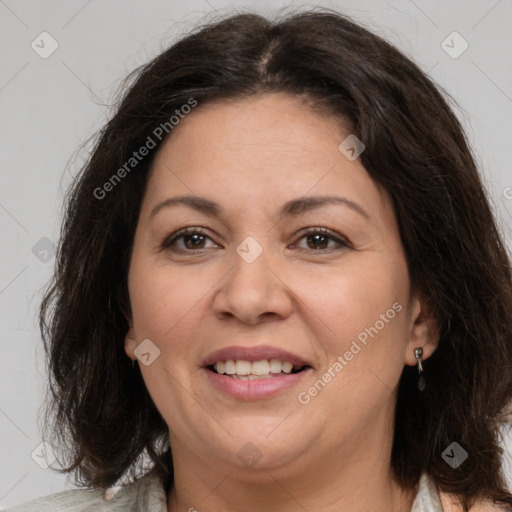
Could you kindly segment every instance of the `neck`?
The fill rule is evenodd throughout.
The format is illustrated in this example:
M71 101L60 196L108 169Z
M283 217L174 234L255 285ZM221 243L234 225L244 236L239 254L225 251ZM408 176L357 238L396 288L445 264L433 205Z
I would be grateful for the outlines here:
M301 485L296 481L277 480L269 471L266 478L260 478L250 483L240 480L232 473L219 474L216 482L209 485L203 481L191 489L179 488L173 486L169 495L168 512L186 511L191 512L200 512L204 510L211 512L219 512L235 508L247 512L259 512L263 510L271 512L295 512L315 510L317 512L363 511L368 512L410 512L416 491L406 491L401 488L391 479L367 478L364 484L357 487L339 484L330 486L323 483L315 489L308 480L307 486Z
M369 512L410 512L417 490L403 490L394 479L390 468L391 446L391 434L377 435L391 425L382 417L382 424L373 426L368 432L358 432L346 438L336 451L331 446L323 452L317 448L323 444L321 440L316 441L309 454L298 456L294 462L283 465L247 468L230 466L220 461L213 463L211 455L203 457L177 442L173 442L174 478L168 501L168 512L189 511L200 511L218 512L226 510L242 509L246 512L293 512L314 510L318 512L362 511Z

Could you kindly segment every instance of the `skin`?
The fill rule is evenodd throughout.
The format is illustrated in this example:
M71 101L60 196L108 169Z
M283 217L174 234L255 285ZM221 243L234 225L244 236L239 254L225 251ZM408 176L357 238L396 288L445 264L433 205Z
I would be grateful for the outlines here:
M156 156L140 212L129 273L129 290L133 316L124 349L133 360L135 347L148 338L161 352L150 365L139 364L148 392L168 425L176 478L168 498L168 511L207 510L281 511L410 511L416 491L405 491L391 478L390 459L398 382L404 365L415 365L414 349L422 346L424 361L435 351L439 329L423 299L411 293L406 260L390 198L372 180L358 158L350 162L337 148L349 133L335 119L320 116L299 99L280 94L267 94L246 99L198 105L173 131ZM211 385L200 365L209 352L232 345L252 346L267 344L294 352L309 361L313 367L298 385L262 400L240 400L224 394ZM374 324L397 302L402 310L386 324L307 405L298 402L298 393L306 391L347 351L358 334ZM369 218L342 204L329 204L293 217L278 218L283 203L306 196L343 196L363 208ZM162 208L153 217L149 214L162 200L181 195L203 196L222 205L223 216L217 219L183 205ZM185 236L162 250L159 243L170 235L190 226L207 232L196 250ZM259 257L249 265L235 250L250 235L263 249ZM250 441L261 458L250 468L236 454ZM328 228L334 237L316 241L303 235L306 228ZM349 247L338 244L335 239L347 240Z

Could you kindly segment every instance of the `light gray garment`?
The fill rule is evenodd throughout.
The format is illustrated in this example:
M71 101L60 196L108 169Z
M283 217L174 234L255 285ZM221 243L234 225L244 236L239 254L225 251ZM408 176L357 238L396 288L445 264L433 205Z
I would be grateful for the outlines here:
M419 483L419 489L410 512L443 512L438 492L433 481L424 473L421 477Z
M7 512L154 512L167 512L165 489L156 474L150 472L133 483L120 488L114 488L106 493L98 490L74 489L35 499L21 505L7 509ZM443 512L435 486L425 473L420 478L418 493L413 503L411 512ZM105 499L105 494L110 495L110 502ZM192 504L190 510L194 510ZM195 504L198 508L199 504Z

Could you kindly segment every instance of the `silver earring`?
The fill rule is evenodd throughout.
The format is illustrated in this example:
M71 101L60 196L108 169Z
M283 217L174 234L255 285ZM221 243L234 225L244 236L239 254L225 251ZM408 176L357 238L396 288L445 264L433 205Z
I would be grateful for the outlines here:
M135 359L132 359L132 369L136 368L135 367Z
M424 391L426 383L423 371L422 358L423 353L423 349L421 347L415 349L414 354L417 361L418 369L418 373L419 373L417 385L420 391Z

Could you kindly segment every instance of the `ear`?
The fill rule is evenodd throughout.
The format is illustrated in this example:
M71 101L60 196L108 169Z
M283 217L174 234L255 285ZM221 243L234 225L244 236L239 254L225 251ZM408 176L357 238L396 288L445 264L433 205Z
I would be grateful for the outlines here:
M130 323L130 327L126 335L125 334L124 347L125 352L131 360L135 360L136 358L134 351L138 344L135 335L134 330L132 325Z
M415 349L422 348L423 352L422 360L428 359L437 348L439 340L439 323L432 313L432 309L427 299L419 294L412 298L411 318L409 329L409 340L407 344L405 358L405 364L412 366L416 366L417 362L414 353Z

